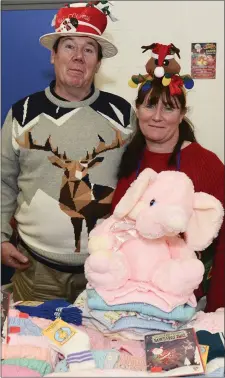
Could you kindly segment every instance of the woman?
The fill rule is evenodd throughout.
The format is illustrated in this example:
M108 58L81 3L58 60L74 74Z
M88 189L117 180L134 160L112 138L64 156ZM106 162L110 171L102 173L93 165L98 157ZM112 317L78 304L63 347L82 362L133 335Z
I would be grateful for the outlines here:
M224 205L224 165L214 153L202 147L196 140L192 124L186 117L187 110L185 93L183 89L177 92L178 94L171 96L169 86L163 86L160 79L153 79L150 90L145 91L143 86L139 89L136 101L137 115L137 128L136 133L127 148L122 157L118 172L118 184L114 194L112 205L113 210L128 188L142 170L149 166L157 172L165 170L179 170L187 174L193 182L196 192L202 191L210 194L216 197ZM208 249L198 255L205 266L205 273L203 282L199 288L195 293L198 299L205 295L207 298L207 303L205 311L210 312L225 306L224 274L225 270L225 242L224 221L222 227L218 236Z

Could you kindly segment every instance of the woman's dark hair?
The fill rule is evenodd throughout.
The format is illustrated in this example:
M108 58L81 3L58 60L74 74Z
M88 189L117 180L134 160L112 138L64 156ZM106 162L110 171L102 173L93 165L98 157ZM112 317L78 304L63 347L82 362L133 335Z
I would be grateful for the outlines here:
M58 38L55 42L53 46L53 50L56 54L57 53L60 40L65 37L61 37L59 38ZM97 42L98 48L98 61L101 61L103 57L102 50L102 48L100 44L98 43Z
M171 98L168 86L163 86L161 80L157 78L152 81L151 89L148 91L143 90L142 87L139 89L135 104L137 108L144 103L147 105L156 105L161 97L164 104L172 108L180 108L182 112L187 110L185 93L182 90L182 93ZM131 141L124 152L118 169L117 178L127 177L137 169L138 163L142 157L146 144L145 138L141 131L138 119L136 120L136 131ZM194 132L194 128L191 122L188 118L184 117L179 126L179 138L168 160L168 166L175 165L177 153L180 149L184 141L197 142Z

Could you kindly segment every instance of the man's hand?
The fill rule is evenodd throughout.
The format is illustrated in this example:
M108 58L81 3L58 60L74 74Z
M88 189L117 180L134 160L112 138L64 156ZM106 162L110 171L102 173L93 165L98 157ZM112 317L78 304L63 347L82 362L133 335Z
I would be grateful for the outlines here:
M26 257L20 252L16 249L14 245L9 242L3 242L1 245L1 262L5 265L22 271L27 269L29 266L29 261L27 257Z

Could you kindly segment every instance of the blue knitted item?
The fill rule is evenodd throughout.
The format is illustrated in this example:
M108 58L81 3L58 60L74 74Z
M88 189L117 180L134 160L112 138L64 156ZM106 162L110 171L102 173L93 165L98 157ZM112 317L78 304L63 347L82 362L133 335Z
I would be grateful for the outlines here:
M115 305L108 305L98 294L94 289L87 289L88 305L89 309L97 310L112 311L116 310L117 311L132 311L144 314L153 316L159 318L171 320L176 320L182 322L189 321L193 317L196 312L196 309L188 305L181 305L176 307L173 311L169 312L165 312L154 306L148 304L142 303L134 303Z
M72 305L68 302L62 299L55 299L53 300L49 300L38 306L28 306L20 305L14 306L20 311L26 313L33 317L37 317L42 318L53 320L60 318L66 322L71 323L77 325L82 325L82 311L78 308Z
M96 310L90 311L90 315L101 323L109 330L115 332L132 328L132 329L137 328L150 330L154 329L157 330L168 331L172 331L178 328L174 326L170 323L166 323L162 321L158 320L151 319L151 320L140 318L138 316L134 316L123 314L119 319L112 318L111 312L105 311L107 312ZM115 311L115 315L119 312ZM180 327L183 323L179 323Z
M113 369L120 356L120 352L116 350L92 350L93 357L95 361L96 367L96 368L103 369Z

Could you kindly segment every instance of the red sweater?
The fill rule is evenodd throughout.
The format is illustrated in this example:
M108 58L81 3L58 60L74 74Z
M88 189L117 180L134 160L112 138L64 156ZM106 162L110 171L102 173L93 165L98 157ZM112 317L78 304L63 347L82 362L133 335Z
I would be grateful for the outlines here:
M181 161L180 170L188 175L192 181L196 192L205 192L212 195L222 202L223 207L224 205L224 165L214 153L204 148L197 143L192 143L181 150ZM221 307L225 307L225 234L224 221L218 236L212 270L212 276L209 290L207 294L207 304L206 311L212 312ZM165 153L157 153L151 152L146 149L143 158L140 169L140 172L146 168L150 167L159 173L161 171L170 169L171 171L177 168L173 167L168 168L168 159L171 154ZM129 177L120 179L115 190L112 205L112 211L123 196L130 185L136 179L136 172L133 172ZM202 296L202 288L200 287L195 293L198 299Z

